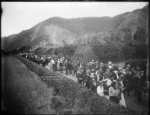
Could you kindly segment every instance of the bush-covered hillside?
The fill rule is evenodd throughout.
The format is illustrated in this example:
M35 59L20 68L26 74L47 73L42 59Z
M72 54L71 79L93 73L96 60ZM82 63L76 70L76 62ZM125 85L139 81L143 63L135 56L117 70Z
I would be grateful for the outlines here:
M27 30L25 30L17 34L2 38L2 43L3 49L7 50L8 51L13 49L17 49L23 46L30 45L34 46L39 45L45 44L46 45L56 45L60 46L65 45L64 42L68 44L77 44L83 42L81 43L92 42L96 42L92 39L87 40L87 37L84 36L94 34L99 34L98 39L98 41L103 41L100 39L105 39L106 41L111 38L111 41L123 41L124 43L133 42L143 43L147 42L148 38L148 13L149 15L148 9L148 5L144 7L145 8L135 10L135 11L123 13L113 17L88 17L80 18L66 19L58 17L53 17L39 23L33 27Z

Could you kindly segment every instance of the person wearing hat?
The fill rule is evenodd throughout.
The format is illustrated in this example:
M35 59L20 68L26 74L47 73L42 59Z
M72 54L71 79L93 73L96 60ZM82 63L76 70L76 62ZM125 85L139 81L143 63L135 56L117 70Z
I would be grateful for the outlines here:
M126 89L125 88L124 92L127 92L128 96L130 96L130 91L131 93L134 89L134 83L133 72L132 72L130 67L129 69L130 66L131 65L127 64L126 68L121 70L120 73L121 71L121 75L125 76L124 77L123 83Z
M110 74L111 76L110 72L111 74L111 69L109 68L108 67L104 73L104 79L108 79L109 78L110 80Z
M142 86L143 88L142 89L144 90L146 83L146 78L145 71L143 70L141 70L140 73L142 81L140 82L142 82Z
M108 64L108 68L111 69L113 68L113 65L111 61L109 61Z
M74 62L73 69L73 76L76 76L77 75L78 63L79 62Z
M104 67L104 64L101 62L99 66L99 69L100 67L103 71Z
M96 65L95 61L94 60L93 58L90 63L90 69L95 69Z
M103 85L103 81L101 81L98 83L97 90L97 94L101 96L104 96L104 90Z
M104 94L107 99L109 99L109 95L108 92L109 88L111 85L112 81L110 79L106 79L102 81L105 81L103 82Z
M109 89L109 97L110 101L114 102L118 104L119 104L119 99L120 101L119 97L120 99L120 92L118 88L117 87L117 82L114 80L111 85Z
M90 78L96 78L95 71L96 70L92 69L90 74Z
M73 65L71 61L69 61L68 66L68 70L69 74L72 74L73 72Z
M90 89L90 83L89 85L90 77L90 69L87 69L84 75L83 74L84 78L84 82L85 84L83 85L89 89Z
M129 64L127 64L126 67L126 69L130 69L131 65Z
M91 91L96 92L97 87L97 83L95 78L93 76L90 80L90 87Z
M140 103L142 100L141 101L142 91L142 86L143 88L142 83L142 77L140 73L140 69L138 70L137 68L136 74L134 76L134 91L135 95Z
M65 67L66 75L68 75L69 71L69 67L68 69L69 64L69 60L67 59L66 58L64 63Z
M90 89L95 92L96 90L97 85L96 87L97 84L97 81L95 73L95 71L96 70L92 69L90 75L89 85L90 83Z
M99 68L99 64L98 59L95 63L95 69L98 70Z
M97 82L103 80L102 71L102 69L97 69L99 70L96 70L95 74L97 78Z
M80 66L77 71L77 76L76 76L78 80L78 83L81 84L82 84L84 79L83 78L83 67Z
M61 58L59 64L59 69L62 74L63 68L63 60Z

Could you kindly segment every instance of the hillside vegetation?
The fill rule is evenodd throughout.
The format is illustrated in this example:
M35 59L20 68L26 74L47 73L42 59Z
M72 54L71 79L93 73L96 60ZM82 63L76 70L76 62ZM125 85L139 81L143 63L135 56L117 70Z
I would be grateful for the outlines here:
M144 8L136 10L131 12L127 12L113 17L90 17L80 18L66 19L59 17L53 17L39 23L33 27L27 30L25 30L17 34L2 38L2 43L3 49L8 50L16 49L26 45L37 46L46 45L63 46L67 44L77 44L92 43L96 41L94 40L100 41L98 42L103 43L106 41L121 41L126 44L127 43L143 43L147 42L148 36L148 14L149 14L148 10L148 6L145 6ZM98 33L98 38L97 36Z
M28 70L28 68L22 63L17 59L11 56L9 57L3 57L3 63L2 67L4 67L4 72L2 76L3 86L3 96L4 108L4 112L14 114L16 113L21 114L52 114L56 112L51 108L48 106L51 104L53 89L51 88L47 88L47 86L40 81L38 76L34 73Z
M27 30L22 31L21 33L2 38L2 47L3 51L10 52L29 52L30 50L34 50L34 53L37 54L51 55L53 54L63 56L68 56L74 59L79 58L86 63L87 62L92 59L96 59L103 62L113 61L114 62L121 61L125 61L131 59L146 59L148 54L148 34L149 30L148 25L148 5L143 8L131 12L127 12L113 17L93 17L79 18L67 19L56 17L50 18L42 22Z

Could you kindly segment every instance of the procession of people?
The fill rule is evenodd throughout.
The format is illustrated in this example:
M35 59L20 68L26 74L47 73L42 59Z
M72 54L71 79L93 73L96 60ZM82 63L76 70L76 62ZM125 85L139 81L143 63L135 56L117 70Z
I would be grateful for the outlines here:
M141 104L142 100L142 93L146 96L148 95L149 85L149 81L146 80L146 71L141 68L137 65L138 66L134 67L133 68L131 64L127 64L122 68L121 68L116 64L114 64L110 61L107 63L100 62L97 60L92 59L91 61L87 63L83 63L80 59L76 58L77 59L73 59L68 56L46 55L39 55L31 53L19 53L18 55L22 56L39 64L46 68L51 70L54 71L59 71L64 74L68 75L72 75L72 76L77 78L78 83L86 87L90 90L96 93L100 96L103 96L115 103L122 104L120 105L126 106L125 100L124 98L124 94L126 94L131 97L131 93L135 93L134 94L137 98L137 99Z

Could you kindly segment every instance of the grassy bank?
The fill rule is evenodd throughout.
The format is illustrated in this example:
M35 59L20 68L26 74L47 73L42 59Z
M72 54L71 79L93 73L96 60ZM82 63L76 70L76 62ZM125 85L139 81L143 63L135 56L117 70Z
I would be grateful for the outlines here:
M10 56L8 57L4 57L3 59L5 66L1 66L6 68L2 77L3 85L3 96L4 108L4 112L8 113L12 113L31 114L51 114L56 112L49 106L53 97L53 89L51 88L47 88L47 86L40 81L38 76L32 72L29 71L25 65L15 58Z

